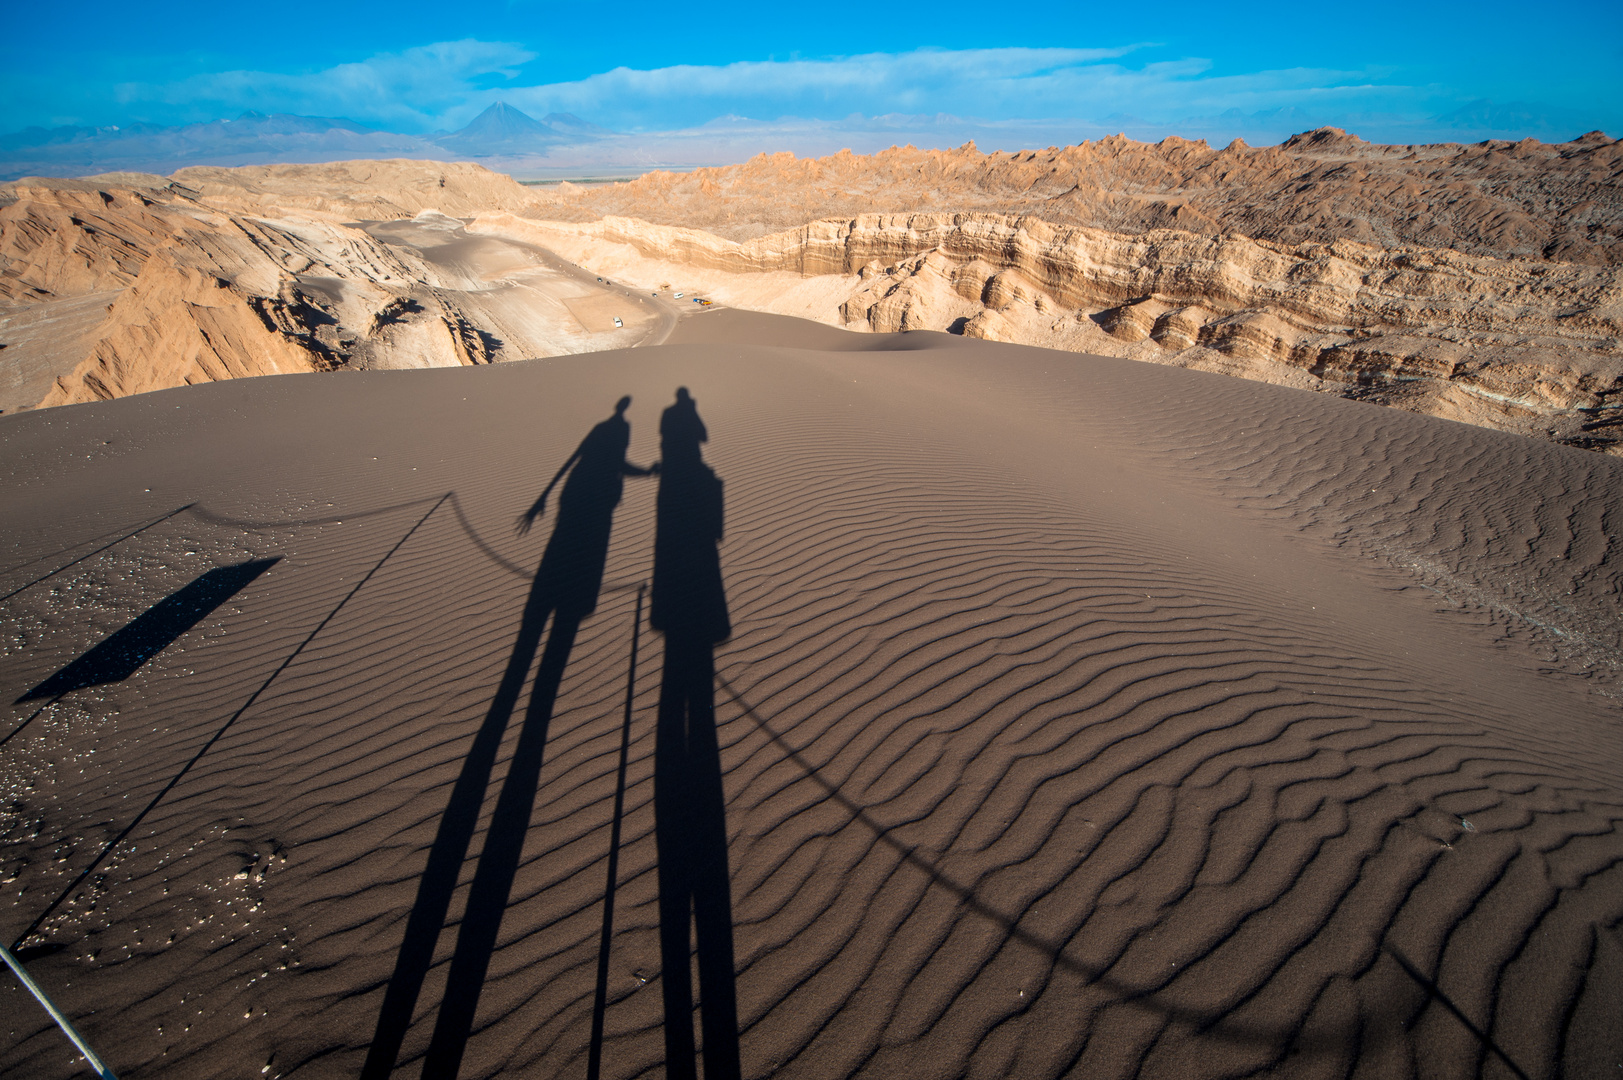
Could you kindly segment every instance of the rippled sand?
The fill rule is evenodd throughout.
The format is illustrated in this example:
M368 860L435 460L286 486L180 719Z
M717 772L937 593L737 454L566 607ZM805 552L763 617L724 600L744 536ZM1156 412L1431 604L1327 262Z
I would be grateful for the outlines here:
M16 699L157 602L216 566L281 558L127 680L8 706L0 755L0 933L23 941L30 969L121 1077L356 1076L365 1058L440 819L504 669L551 518L520 540L512 523L620 394L633 394L631 461L656 458L658 413L687 385L711 434L704 455L726 487L723 569L734 632L715 654L743 1073L748 1076L1605 1076L1617 1067L1623 990L1623 731L1619 684L1623 460L1339 399L1170 368L922 334L856 335L767 316L717 311L684 321L669 346L476 368L249 379L0 418L4 692ZM553 710L530 826L462 1062L461 1076L585 1076L633 615L651 564L656 481L627 478L597 611L582 624ZM664 1074L652 781L661 637L643 627L636 679L602 1059L604 1077ZM402 1046L396 1075L420 1075L461 913L521 725L515 716L498 753L456 893ZM81 1070L66 1041L7 975L0 1075L51 1078Z

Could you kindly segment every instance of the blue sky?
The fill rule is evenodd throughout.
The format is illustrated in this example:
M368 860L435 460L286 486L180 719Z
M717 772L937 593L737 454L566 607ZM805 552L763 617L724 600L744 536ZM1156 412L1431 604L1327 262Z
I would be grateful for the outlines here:
M793 117L856 126L889 114L964 117L993 122L1064 118L1133 133L1164 130L1212 138L1272 124L1294 130L1329 122L1387 141L1422 141L1479 129L1564 138L1598 127L1623 136L1623 3L1377 3L1252 6L1203 3L1033 5L948 2L904 5L563 3L553 0L357 3L280 7L237 5L151 9L93 0L70 5L13 5L0 46L0 132L32 126L168 124L229 118L245 110L343 117L411 133L459 127L492 102L503 99L535 115L564 110L616 130L653 132L693 128L729 116L770 122Z

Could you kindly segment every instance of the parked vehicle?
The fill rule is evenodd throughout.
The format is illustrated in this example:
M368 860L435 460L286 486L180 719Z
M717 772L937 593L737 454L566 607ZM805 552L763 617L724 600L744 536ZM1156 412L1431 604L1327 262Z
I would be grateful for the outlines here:
M623 328L623 323L620 317L616 316L613 320L614 324L616 328Z

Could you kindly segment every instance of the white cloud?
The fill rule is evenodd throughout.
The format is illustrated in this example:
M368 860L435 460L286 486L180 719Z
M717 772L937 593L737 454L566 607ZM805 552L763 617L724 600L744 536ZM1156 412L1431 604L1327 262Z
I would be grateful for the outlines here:
M683 65L647 70L619 68L578 81L523 88L504 88L499 95L521 108L538 112L569 111L611 125L642 128L677 126L701 122L718 114L838 116L854 112L1000 112L1033 104L1026 96L1070 72L1102 69L1104 61L1120 58L1141 46L1110 49L1011 48L974 50L920 50L896 54L881 53L811 60L749 61L713 66Z
M784 116L832 118L852 114L944 112L993 120L1045 117L1104 117L1124 112L1156 122L1236 108L1253 111L1316 101L1394 101L1415 95L1411 87L1377 85L1366 72L1305 68L1214 76L1210 60L1189 58L1130 66L1121 61L1146 45L1104 50L1015 48L875 54L815 60L743 62L716 66L683 65L649 70L619 68L578 81L530 87L507 87L477 95L467 112L501 98L528 112L568 111L609 126L634 129L664 129L689 126L726 113L765 118Z
M535 116L564 111L623 132L681 134L726 117L749 117L763 136L781 119L785 135L810 123L830 141L843 129L880 137L888 125L860 117L945 115L951 122L934 126L944 140L949 130L978 138L977 129L1002 139L1035 134L1009 122L1040 121L1046 131L1172 132L1217 140L1235 136L1273 138L1321 124L1338 124L1375 138L1447 134L1431 118L1460 109L1468 100L1449 87L1401 85L1383 71L1297 68L1221 73L1205 58L1152 59L1163 47L1146 44L1097 49L1056 48L922 49L906 52L638 69L622 67L569 82L522 86L523 67L536 55L519 44L464 40L436 43L305 73L234 71L198 75L168 84L127 84L119 88L121 99L138 116L143 105L190 119L215 119L244 109L347 117L401 132L458 128L494 101L503 100ZM1604 126L1615 109L1584 124Z
M344 117L409 130L430 129L474 95L491 76L511 79L535 54L516 44L467 40L434 43L301 74L242 70L201 74L167 84L125 83L115 89L120 102L132 108L153 104L184 107L196 119L213 119L232 109Z

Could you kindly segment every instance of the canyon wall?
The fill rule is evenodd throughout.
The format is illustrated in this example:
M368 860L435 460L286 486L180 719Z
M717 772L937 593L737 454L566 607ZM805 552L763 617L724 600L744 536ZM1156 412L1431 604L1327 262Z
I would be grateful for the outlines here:
M234 213L342 222L391 220L411 217L428 210L458 218L484 211L529 212L544 204L534 190L474 163L398 159L349 161L315 165L285 164L231 168L190 166L173 173L172 182L194 193L199 202Z
M114 293L70 370L59 376L38 405L69 404L224 378L331 370L352 364L363 366L435 366L488 361L489 345L448 290L434 288L434 273L407 251L381 244L360 230L310 217L262 218L221 210L184 186L76 181L40 181L7 185L10 202L0 208L0 303L6 311L48 307L93 294Z
M1623 293L1617 268L1534 259L1492 258L1418 247L1389 249L1343 240L1292 245L1166 229L1135 235L1055 225L1039 218L984 214L867 215L817 222L740 243L700 230L611 217L588 223L537 221L501 213L478 216L469 231L511 236L622 277L699 271L697 283L724 301L755 275L824 279L820 309L797 311L833 324L879 332L926 329L1174 364L1338 393L1597 449L1623 449L1623 352Z
M689 174L651 173L629 183L528 188L474 165L395 161L183 170L172 179L134 174L0 186L0 376L38 353L73 351L43 399L0 384L0 408L81 401L240 375L361 367L459 364L616 346L622 338L584 336L572 321L570 268L543 268L537 248L650 290L675 280L733 306L790 314L875 333L922 329L1191 367L1354 397L1596 450L1623 448L1623 241L1623 145L1595 132L1569 142L1379 147L1327 128L1266 148L1120 139L1014 154L904 149L803 161L783 154ZM457 230L439 213L472 220L468 234L513 241L492 271L454 244L429 257L423 241L357 222L417 219Z
M817 159L765 153L741 164L682 173L654 171L627 183L536 188L547 208L532 215L552 220L587 221L613 215L696 228L740 241L813 221L876 212L989 212L1134 234L1169 228L1206 235L1239 234L1285 244L1350 240L1384 247L1421 246L1478 254L1614 265L1623 260L1623 143L1596 131L1562 144L1493 141L1471 144L1375 145L1333 127L1296 135L1278 146L1251 147L1238 140L1222 149L1174 136L1152 144L1115 136L1073 146L982 154L971 143L954 150L895 148L873 155L841 153Z

